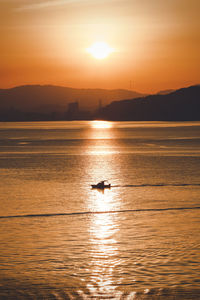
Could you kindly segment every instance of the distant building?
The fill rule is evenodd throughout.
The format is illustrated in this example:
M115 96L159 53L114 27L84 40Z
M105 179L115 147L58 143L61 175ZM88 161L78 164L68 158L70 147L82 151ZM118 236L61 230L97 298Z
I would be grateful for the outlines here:
M68 104L67 117L69 119L76 119L79 115L79 111L80 113L79 108L79 103L77 102L72 102Z
M99 105L98 110L101 111L102 109L102 101L103 100L99 99Z

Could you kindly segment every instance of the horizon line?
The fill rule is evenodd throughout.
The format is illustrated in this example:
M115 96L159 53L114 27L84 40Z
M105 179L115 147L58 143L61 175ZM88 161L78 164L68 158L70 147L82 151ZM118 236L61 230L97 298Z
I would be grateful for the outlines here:
M122 90L126 91L133 92L145 95L152 95L156 94L160 92L169 91L173 91L171 92L185 88L188 88L194 86L199 86L200 84L200 83L194 83L183 86L176 88L169 88L158 90L155 92L141 92L134 89L124 88L101 88L97 87L93 88L89 87L74 87L65 85L49 84L51 83L43 84L37 83L33 83L31 84L26 84L14 85L10 87L4 88L5 87L0 87L0 90L8 90L23 87L31 87L35 86L42 87L57 87L73 89L80 90L108 90L112 91L117 90Z

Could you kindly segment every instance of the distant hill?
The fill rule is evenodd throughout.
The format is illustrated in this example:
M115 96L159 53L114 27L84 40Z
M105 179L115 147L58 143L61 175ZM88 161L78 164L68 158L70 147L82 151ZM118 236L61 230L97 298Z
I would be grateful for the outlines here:
M77 89L73 88L56 86L46 85L43 86L39 85L29 85L25 86L19 86L14 88L6 89L0 89L0 111L15 110L26 112L46 113L57 112L62 112L67 110L68 103L78 101L80 109L88 110L93 111L99 107L99 102L101 101L102 106L108 105L110 103L115 100L128 99L136 98L144 95L133 91L119 89L115 90L97 89Z
M184 120L200 120L200 85L198 85L185 88L183 88L166 95L152 95L136 99L129 100L117 101L113 102L102 109L98 117L108 120L163 120L170 121L175 120L179 121Z

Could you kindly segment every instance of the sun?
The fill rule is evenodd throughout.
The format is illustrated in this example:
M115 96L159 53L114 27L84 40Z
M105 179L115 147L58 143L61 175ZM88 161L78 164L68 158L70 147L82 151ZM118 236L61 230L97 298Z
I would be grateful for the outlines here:
M91 47L87 49L87 52L91 54L94 58L99 59L104 59L106 58L114 51L113 48L110 47L107 43L103 42L97 42L95 43L91 46Z

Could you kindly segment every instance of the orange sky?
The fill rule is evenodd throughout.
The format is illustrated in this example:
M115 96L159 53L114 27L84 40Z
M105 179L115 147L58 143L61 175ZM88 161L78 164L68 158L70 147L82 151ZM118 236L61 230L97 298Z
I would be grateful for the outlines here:
M0 29L1 33L0 54L0 88L5 88L27 84L49 84L60 85L78 88L120 88L129 89L132 80L132 89L141 92L154 92L165 89L177 88L194 84L200 83L200 0L194 0L0 0ZM107 42L115 51L105 59L97 60L85 50L97 41Z

